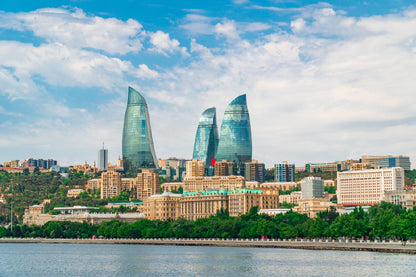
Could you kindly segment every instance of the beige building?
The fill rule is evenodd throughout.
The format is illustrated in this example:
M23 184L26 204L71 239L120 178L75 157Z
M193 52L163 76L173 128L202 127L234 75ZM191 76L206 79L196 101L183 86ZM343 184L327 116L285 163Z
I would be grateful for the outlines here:
M337 195L338 203L345 206L371 205L380 203L383 200L385 191L399 190L403 189L405 177L404 176L404 169L400 167L395 167L393 168L388 168L364 170L352 171L338 172L337 185Z
M101 199L109 198L114 197L120 195L121 187L121 174L115 171L106 171L108 172L103 172L101 175L101 181L102 179L100 190L101 188Z
M324 198L308 198L310 199L304 198L306 199L299 199L298 204L298 206L294 207L293 210L298 213L305 214L312 218L315 217L317 213L329 210L332 205L335 209L338 205L329 201Z
M291 193L286 195L279 195L279 203L285 203L295 204L297 205L299 201L302 197L302 192L300 191L295 191Z
M86 188L88 190L92 190L101 189L102 179L90 179L92 180L88 180Z
M182 182L171 182L167 183L164 183L160 185L160 186L163 192L164 191L170 192L174 190L176 191L179 191L179 188L184 186Z
M231 162L224 160L222 161L217 161L214 168L215 176L229 176L234 175L235 166L235 162Z
M184 196L179 203L180 207L181 217L182 217L188 220L195 220L201 218L205 218L216 214L218 210L224 209L222 210L228 209L228 194L218 191L205 191L201 193L192 192Z
M359 163L359 160L355 160L349 159L351 160L338 161L334 162L339 165L339 168L338 168L340 171L351 170L353 169L351 168L353 164L358 163Z
M416 206L416 190L393 190L391 191L385 191L384 195L384 199L383 201L391 203L400 205L408 209L411 209Z
M260 209L276 209L279 205L279 196L278 191L266 190L256 190L245 188L238 188L234 190L206 190L195 192L186 192L182 195L165 192L162 194L149 197L143 204L145 214L147 218L152 219L166 220L175 219L181 217L190 220L195 220L201 218L205 218L216 214L220 210L228 210L231 216L238 216L247 213L252 207L256 206Z
M401 156L381 156L363 155L361 159L362 163L366 163L370 165L372 167L377 169L380 168L397 167L401 167L405 170L409 170L411 169L411 165L409 157L400 155Z
M151 196L144 202L143 207L144 214L145 214L147 219L156 220L156 219L165 221L170 220L175 220L179 218L180 214L180 207L179 203L181 200L181 194L176 194L169 192L165 192L162 194L156 194Z
M301 183L299 182L266 182L268 183L264 183L260 184L260 188L272 189L277 190L286 191L291 190L296 188L300 189L301 187Z
M247 181L245 182L245 186L246 188L257 189L261 189L260 184L259 182L255 181Z
M336 181L334 180L324 180L324 187L332 187L336 186Z
M279 195L278 191L270 190L241 189L237 189L236 193L229 194L229 212L230 216L239 216L248 213L252 207L256 206L260 209L274 209L279 207Z
M351 170L361 170L370 169L370 165L366 163L353 163L355 164L351 164L350 169Z
M87 189L93 190L94 189L101 189L101 199L112 197L120 195L120 191L132 191L137 190L137 199L144 200L151 195L158 193L160 189L159 180L159 175L150 169L142 169L142 173L138 173L136 178L121 178L121 174L113 170L109 170L101 174L101 179L93 179L88 181L87 185Z
M194 159L190 161L187 161L186 164L186 177L201 177L205 176L205 162L201 161L198 160L198 159Z
M337 163L307 163L309 164L305 164L305 169L306 171L311 173L316 172L337 172L339 167Z
M82 189L70 189L69 191L68 189L67 196L67 197L71 197L75 198L79 196L78 195L82 192L84 192L84 190Z
M240 176L215 176L211 177L193 177L185 178L183 182L183 188L184 192L195 192L203 190L215 189L222 190L232 190L238 188L245 188L246 181L244 177Z
M7 167L18 168L19 166L19 164L20 160L13 160L9 162L5 162L3 163L3 167Z
M148 198L150 196L159 193L160 189L159 180L159 175L154 170L148 169L142 169L142 172L137 174L136 181L137 195L137 199L144 200Z

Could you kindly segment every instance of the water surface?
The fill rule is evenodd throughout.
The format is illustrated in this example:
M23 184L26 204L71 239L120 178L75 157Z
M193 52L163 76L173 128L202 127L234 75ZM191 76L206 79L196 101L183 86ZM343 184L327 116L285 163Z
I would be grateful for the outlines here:
M0 243L0 276L133 276L303 276L416 276L416 256L407 254L396 254L369 252L331 251L233 247L170 246L146 245L101 245L67 244L9 243Z

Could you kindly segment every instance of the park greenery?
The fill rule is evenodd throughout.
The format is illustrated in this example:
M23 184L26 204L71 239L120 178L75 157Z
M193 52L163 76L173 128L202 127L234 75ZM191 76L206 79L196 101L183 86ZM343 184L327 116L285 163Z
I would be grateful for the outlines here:
M30 226L22 225L14 226L13 231L9 228L0 227L0 237L36 237L59 238L88 238L94 235L106 238L259 238L263 236L276 239L301 238L341 237L358 238L393 238L405 241L411 238L416 238L416 209L407 210L398 205L382 202L381 204L373 206L366 212L360 207L356 208L349 214L340 215L334 210L327 211L319 213L316 218L310 218L306 215L290 211L286 213L273 216L258 213L257 207L253 207L248 213L238 217L230 217L227 210L218 211L217 215L192 221L181 218L174 221L165 221L144 219L131 223L112 221L94 225L86 223L66 222L49 222L42 226Z

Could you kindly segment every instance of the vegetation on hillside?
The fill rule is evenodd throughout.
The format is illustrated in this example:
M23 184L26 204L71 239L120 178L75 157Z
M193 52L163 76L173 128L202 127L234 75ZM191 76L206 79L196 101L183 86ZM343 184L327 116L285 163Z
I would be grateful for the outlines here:
M88 180L96 176L87 175L81 172L77 173L70 173L68 179L63 179L59 173L55 172L40 173L39 171L19 173L9 173L5 171L0 171L0 197L4 198L6 203L1 204L0 224L6 224L10 222L11 206L11 202L13 202L14 222L21 222L24 211L31 205L40 204L44 199L51 200L45 206L46 212L56 207L61 207L79 205L91 206L98 207L107 204L107 200L99 199L100 195L95 191L90 194L85 193L76 198L70 198L66 197L68 190L76 188L83 188Z

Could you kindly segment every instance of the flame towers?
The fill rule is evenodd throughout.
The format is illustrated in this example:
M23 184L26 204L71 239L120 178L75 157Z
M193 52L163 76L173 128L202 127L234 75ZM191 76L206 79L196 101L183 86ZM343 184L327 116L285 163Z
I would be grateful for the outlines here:
M248 161L251 161L252 157L252 142L250 120L246 100L246 95L244 94L234 99L229 105L225 111L221 126L220 137L216 159L218 161L227 160L231 162L235 162L237 166L243 164Z
M123 159L130 163L135 167L142 168L157 168L158 166L154 148L147 103L141 94L129 86L129 88L127 108L125 114L122 143L122 149Z
M218 146L218 132L216 118L216 108L209 108L203 112L200 118L196 135L195 140L193 154L193 159L197 159L205 162L205 166L207 167L211 165L211 161L215 158Z

